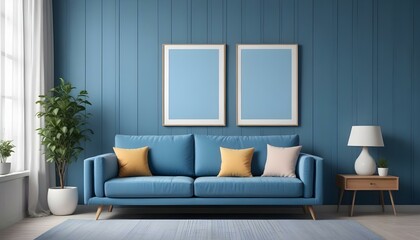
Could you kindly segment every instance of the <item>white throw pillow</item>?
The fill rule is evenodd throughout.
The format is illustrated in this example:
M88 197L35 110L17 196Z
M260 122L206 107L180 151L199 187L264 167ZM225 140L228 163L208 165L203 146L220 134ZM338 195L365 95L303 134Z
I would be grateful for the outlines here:
M302 146L288 147L277 147L267 144L267 157L264 172L262 176L265 177L296 177L295 170L298 157L301 150Z

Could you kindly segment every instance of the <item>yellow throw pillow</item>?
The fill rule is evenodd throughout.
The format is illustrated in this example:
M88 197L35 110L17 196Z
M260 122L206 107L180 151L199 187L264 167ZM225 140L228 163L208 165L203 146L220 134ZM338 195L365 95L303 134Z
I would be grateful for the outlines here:
M251 164L254 148L240 149L232 149L220 147L221 157L221 168L218 177L252 177L251 168Z
M140 148L134 149L113 148L118 160L119 166L119 177L140 176L150 176L152 175L149 168L148 161L148 146Z

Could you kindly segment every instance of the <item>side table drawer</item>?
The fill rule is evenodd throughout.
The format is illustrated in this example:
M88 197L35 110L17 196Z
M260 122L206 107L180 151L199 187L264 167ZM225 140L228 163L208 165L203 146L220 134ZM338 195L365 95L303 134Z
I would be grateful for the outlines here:
M346 189L349 190L398 190L398 183L397 179L348 179L346 183Z

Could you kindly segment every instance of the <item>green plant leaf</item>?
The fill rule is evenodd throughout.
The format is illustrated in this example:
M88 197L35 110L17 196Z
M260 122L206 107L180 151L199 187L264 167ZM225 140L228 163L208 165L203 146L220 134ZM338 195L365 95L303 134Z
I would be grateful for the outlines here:
M13 148L14 150L15 145L12 144L12 140L1 140L0 143L0 162L4 163L5 162L7 158L11 156L11 153L15 153L14 152Z
M44 126L36 130L41 137L41 142L45 147L45 157L47 162L55 163L59 171L60 180L64 181L63 177L66 170L67 165L77 158L83 148L80 147L81 142L87 140L89 134L93 134L92 130L85 127L88 117L92 115L86 112L86 106L91 104L86 100L88 97L88 92L85 90L80 91L78 95L73 95L72 90L76 88L62 78L60 78L58 85L51 89L47 95L41 95L36 103L41 106L41 111L35 114L38 118L44 118Z

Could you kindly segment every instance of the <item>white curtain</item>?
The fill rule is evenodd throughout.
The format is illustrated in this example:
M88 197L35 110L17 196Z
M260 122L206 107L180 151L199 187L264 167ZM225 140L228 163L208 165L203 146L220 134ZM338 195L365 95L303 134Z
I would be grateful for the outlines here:
M40 143L40 137L35 130L41 126L42 121L34 115L41 109L36 103L40 94L45 94L47 90L53 86L53 49L52 0L0 0L2 16L0 40L2 46L1 69L1 86L0 90L2 97L0 101L1 111L1 137L5 139L12 139L16 146L15 153L11 159L12 163L12 171L29 170L30 174L29 178L28 211L31 216L43 216L49 214L46 198L49 185L49 167L45 162ZM9 54L3 54L3 49ZM9 24L9 29L5 26Z
M25 69L24 73L25 93L25 158L28 162L28 167L30 171L29 182L28 211L31 216L41 216L49 214L47 203L47 193L49 185L49 169L42 154L41 149L40 138L36 131L43 123L34 115L40 110L40 106L35 104L39 95L47 93L45 92L53 86L53 71L54 67L53 60L53 27L52 0L24 0L24 17Z

